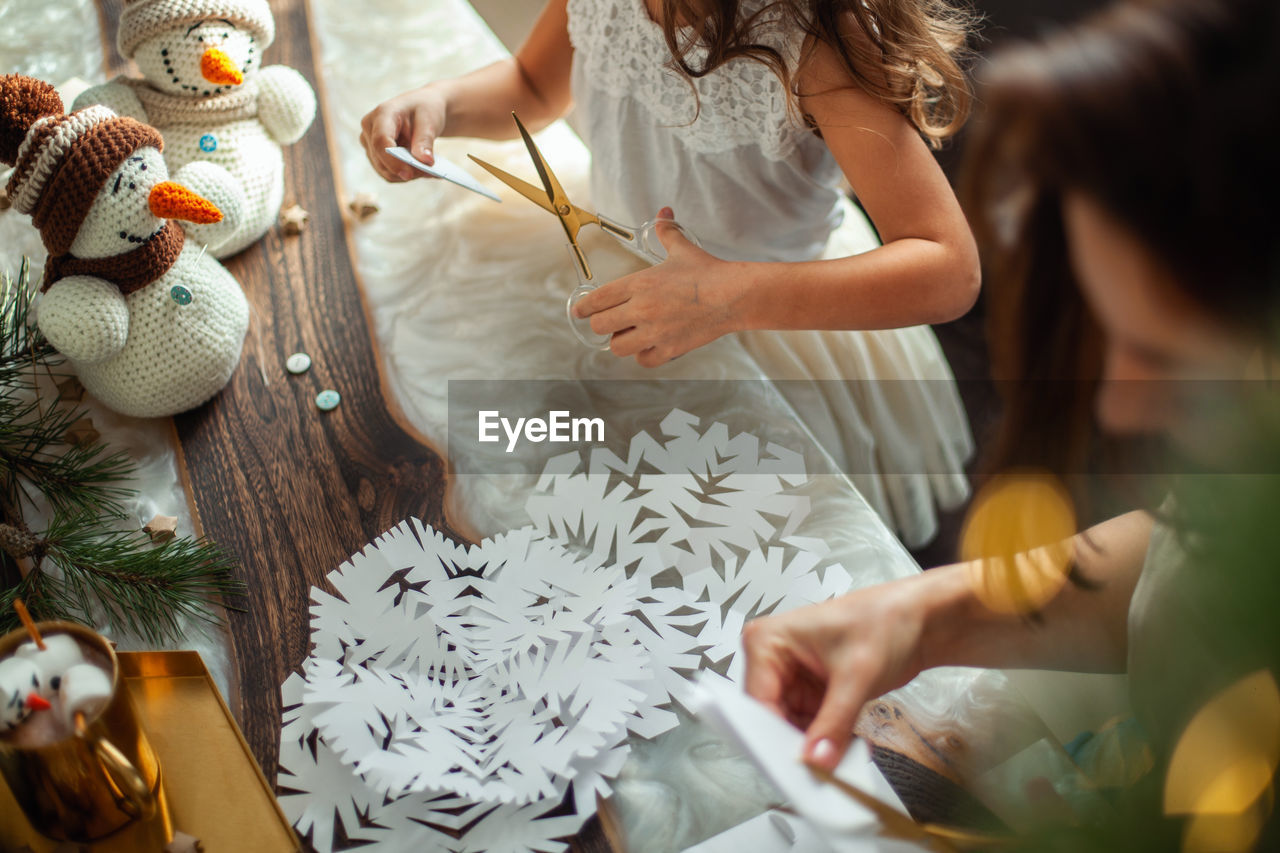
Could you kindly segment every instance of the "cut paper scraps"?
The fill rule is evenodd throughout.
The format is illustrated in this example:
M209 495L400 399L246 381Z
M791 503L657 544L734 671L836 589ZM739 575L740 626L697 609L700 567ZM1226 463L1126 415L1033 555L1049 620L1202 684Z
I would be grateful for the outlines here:
M454 543L414 518L397 525L328 576L335 594L312 589L312 655L283 687L285 709L280 758L281 804L295 825L323 853L347 842L373 843L376 853L387 851L559 851L592 813L627 758L629 736L656 737L677 725L673 704L690 707L692 676L733 678L742 625L754 616L822 600L846 591L852 582L843 568L826 560L822 543L795 535L809 510L802 462L789 451L674 411L661 422L663 436L634 435L625 458L602 450L553 458L526 505L533 523L468 547Z

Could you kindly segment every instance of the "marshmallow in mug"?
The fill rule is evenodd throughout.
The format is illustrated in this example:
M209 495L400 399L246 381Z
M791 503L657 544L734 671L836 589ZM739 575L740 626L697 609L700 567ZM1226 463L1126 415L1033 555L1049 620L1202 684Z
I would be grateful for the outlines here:
M67 722L73 723L77 713L84 713L86 717L91 717L101 709L110 699L113 685L110 673L91 663L79 663L66 670L62 675L58 696L59 701L56 706Z
M35 710L44 710L50 707L49 701L58 690L67 671L84 663L84 652L75 638L66 634L52 634L42 639L46 647L42 649L34 642L23 643L12 656L0 662L0 731L9 731L17 727Z
M89 718L106 704L112 694L112 679L110 674L97 665L86 661L84 651L79 642L70 634L53 634L43 638L46 648L41 651L34 642L23 643L15 654L16 658L26 659L38 666L43 698L56 701L56 706L62 719L70 725L74 723L75 714L83 712Z
M14 657L30 660L39 667L45 687L49 690L57 690L59 677L73 666L84 662L85 658L83 650L78 641L70 634L51 634L42 638L45 645L45 649L40 649L35 642L24 643L14 652Z
M50 708L42 693L47 689L38 666L30 660L17 657L10 657L0 662L0 732L8 732L18 727L34 710Z

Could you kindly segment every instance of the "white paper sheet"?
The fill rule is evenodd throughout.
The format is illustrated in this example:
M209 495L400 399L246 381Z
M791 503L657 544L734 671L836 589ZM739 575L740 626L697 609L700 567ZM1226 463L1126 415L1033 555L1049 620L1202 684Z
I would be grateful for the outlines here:
M735 741L769 779L786 802L838 853L882 851L912 851L922 849L912 844L879 836L879 822L875 814L859 804L838 788L819 779L801 761L804 733L746 694L737 686L718 679L705 677L698 680L693 699L698 714ZM905 809L872 760L865 740L856 739L833 774L842 781L860 789L904 813Z
M417 159L405 147L386 147L386 152L416 169L434 177L440 178L501 203L501 198L483 186L461 166L438 154L434 156L434 163L430 166Z

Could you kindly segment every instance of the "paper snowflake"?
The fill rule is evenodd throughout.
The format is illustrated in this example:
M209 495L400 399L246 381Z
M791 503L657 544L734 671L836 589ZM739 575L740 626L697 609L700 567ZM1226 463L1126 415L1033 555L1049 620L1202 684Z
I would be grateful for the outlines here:
M453 543L415 519L401 523L328 576L336 595L313 589L311 658L286 684L280 784L287 814L323 853L339 838L379 844L378 851L559 851L590 814L627 757L627 736L656 737L678 723L671 703L687 703L690 677L702 670L732 676L741 629L747 618L832 597L850 587L847 572L826 560L823 543L795 535L809 510L803 465L796 454L715 423L700 431L698 419L675 410L661 423L664 439L635 435L625 460L609 453L568 454L551 461L527 507L534 524L468 547Z
M645 575L703 569L715 558L736 558L792 535L809 512L809 498L799 490L808 481L800 455L744 432L732 437L724 423L714 423L700 433L698 418L675 409L659 425L667 439L660 441L644 432L632 438L626 460L607 450L595 450L584 463L584 453L573 452L551 459L525 507L537 529L606 563L615 563ZM655 580L660 585L674 581L673 576Z
M283 684L284 720L280 750L279 801L286 815L300 833L309 836L318 853L333 853L340 838L383 853L530 853L561 853L568 845L560 839L574 834L594 807L594 791L576 798L576 809L567 812L557 799L520 806L471 802L451 794L415 794L388 801L354 773L321 738L308 708L303 702L304 680L295 674ZM593 768L599 773L616 776L627 753L621 749L611 762Z
M430 790L487 802L520 804L562 796L580 767L574 762L617 747L626 735L626 719L645 697L636 686L652 680L648 654L631 630L635 589L619 568L594 565L526 528L466 548L411 520L387 533L329 577L343 599L315 592L313 635L317 652L306 664L303 700L326 743L378 792L393 797Z

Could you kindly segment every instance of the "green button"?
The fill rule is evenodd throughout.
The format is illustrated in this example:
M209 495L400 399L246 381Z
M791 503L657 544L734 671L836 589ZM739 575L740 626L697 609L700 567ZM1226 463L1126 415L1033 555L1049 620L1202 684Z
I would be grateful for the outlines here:
M193 295L188 288L180 284L174 284L170 290L170 296L173 301L179 305L185 306L191 303L193 299Z
M331 389L327 389L320 392L315 399L316 406L323 411L329 411L335 409L339 404L341 400L339 393Z

